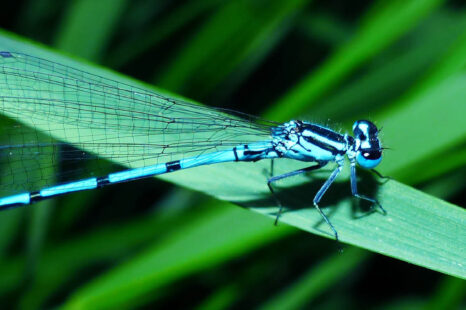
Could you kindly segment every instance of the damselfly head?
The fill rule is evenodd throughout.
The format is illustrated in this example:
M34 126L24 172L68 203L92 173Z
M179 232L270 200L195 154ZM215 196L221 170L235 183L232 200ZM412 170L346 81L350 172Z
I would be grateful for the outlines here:
M367 169L371 169L377 166L381 162L382 158L382 148L378 136L379 131L375 125L371 122L366 120L359 120L354 123L353 128L354 138L356 141L356 147L355 151L357 152L356 159L357 163L362 167Z

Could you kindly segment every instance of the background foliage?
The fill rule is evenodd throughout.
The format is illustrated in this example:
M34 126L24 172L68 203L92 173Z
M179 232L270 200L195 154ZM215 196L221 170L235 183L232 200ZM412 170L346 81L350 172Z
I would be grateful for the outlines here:
M383 143L389 147L379 171L396 179L373 188L378 181L363 173L361 190L376 193L390 213L387 218L375 213L365 216L349 202L349 185L343 178L322 202L333 207L324 208L346 242L360 247L345 246L341 254L335 242L283 224L274 228L272 219L183 188L194 188L269 215L268 204L240 196L244 186L262 192L266 163L249 166L230 165L168 177L182 188L154 179L73 195L0 214L0 293L2 305L25 309L56 306L68 308L100 308L148 306L214 309L251 307L284 309L315 308L455 309L464 306L465 250L465 213L463 207L466 152L466 70L466 9L460 1L331 1L197 0L173 1L79 0L73 1L33 0L15 2L13 7L1 11L0 27L47 45L79 60L84 69L88 60L209 105L227 107L280 121L297 117L350 130L353 120L367 117L383 127ZM309 204L320 181L311 182L311 176L283 184L282 198L299 208L283 215L283 222L330 237ZM1 49L13 47L31 53L48 53L45 48L2 31ZM422 193L397 181L421 189ZM277 169L289 170L287 163ZM371 252L383 253L399 260Z

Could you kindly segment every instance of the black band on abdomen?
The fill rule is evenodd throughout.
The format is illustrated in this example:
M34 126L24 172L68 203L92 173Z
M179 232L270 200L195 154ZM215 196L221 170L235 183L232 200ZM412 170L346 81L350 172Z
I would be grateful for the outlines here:
M179 161L174 161L166 163L166 168L167 172L171 172L176 171L181 169L180 161L178 160Z

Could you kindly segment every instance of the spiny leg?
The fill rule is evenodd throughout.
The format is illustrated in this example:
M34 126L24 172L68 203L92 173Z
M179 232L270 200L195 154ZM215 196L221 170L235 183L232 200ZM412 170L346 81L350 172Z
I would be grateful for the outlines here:
M387 213L385 209L382 206L377 199L370 198L364 195L362 195L358 193L357 184L356 169L356 165L355 163L351 163L351 173L350 180L352 195L360 199L362 199L370 202L378 206L384 215L388 214Z
M336 230L328 218L323 212L318 205L318 204L325 193L337 177L341 171L343 166L342 167L342 163L338 162L337 161L338 166L332 173L316 194L313 201L314 205L314 206L319 212L322 217L332 230L334 233L336 241L339 241L338 234Z
M317 165L312 166L297 170L283 174L278 176L274 176L268 179L267 184L272 195L273 196L276 203L279 208L274 224L274 225L278 225L278 220L281 214L283 207L276 194L272 186L272 183L277 181L283 179L304 173L314 170L319 169L326 165L326 162L318 162ZM273 165L270 167L273 168Z

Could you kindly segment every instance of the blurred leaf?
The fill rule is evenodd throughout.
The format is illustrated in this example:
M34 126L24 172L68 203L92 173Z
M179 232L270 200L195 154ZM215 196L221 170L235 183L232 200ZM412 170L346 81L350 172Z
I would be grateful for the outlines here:
M463 168L456 169L433 180L422 186L422 190L427 193L437 197L454 197L455 195L459 195L462 190L464 190L464 183L463 181L466 177L466 166L461 167Z
M138 257L113 269L77 291L64 306L66 309L87 308L91 306L97 308L108 308L138 305L138 298L151 292L151 300L157 298L156 290L165 284L202 269L214 266L228 258L238 257L251 249L263 244L265 240L269 242L290 233L290 229L286 227L277 228L272 225L272 220L265 220L259 216L232 206L213 207L209 216L196 219L187 225L178 227L172 236L141 253Z
M398 180L412 184L417 184L421 182L425 182L443 174L460 170L462 167L466 167L466 145L457 145L446 149L442 149L440 153L434 155L421 160L417 160L407 169L398 169L396 174ZM457 183L456 186L464 187L462 183ZM453 185L448 182L444 182L449 185Z
M465 141L466 137L466 124L461 120L466 112L465 95L466 71L446 78L435 86L409 100L410 104L399 105L375 118L379 120L379 124L383 125L382 138L386 146L391 149L385 152L384 159L381 169L389 172L396 178L398 170L404 176L410 171L414 173L415 163L430 157ZM432 168L426 167L424 169L430 170Z
M459 309L465 304L466 287L464 279L460 279L452 277L444 277L438 286L438 288L435 293L430 300L423 308L428 310L443 309Z
M4 256L7 248L11 245L17 236L21 231L21 222L24 218L25 209L18 209L16 210L12 210L6 213L0 217L0 257Z
M238 291L236 287L232 286L228 286L219 290L212 296L202 304L195 309L200 310L208 310L227 309L230 305L234 303L238 297Z
M304 309L319 295L324 291L333 286L336 282L341 281L343 277L348 277L348 273L352 272L369 257L368 252L352 247L341 253L337 253L327 259L323 262L314 266L295 283L290 286L283 292L277 294L270 299L259 308L263 310L282 309L292 310L290 309Z
M27 245L27 254L28 260L26 265L25 276L28 277L33 277L37 270L37 267L41 258L42 251L44 242L46 238L47 230L49 222L51 216L53 201L46 201L41 203L35 208L31 209L30 222L28 226Z
M422 1L416 0L398 0L394 1L380 1L376 3L365 19L363 24L359 27L353 38L335 52L318 68L303 79L280 99L266 114L267 119L279 115L280 118L273 119L284 121L299 114L317 103L317 99L334 87L356 69L416 25L417 22L429 14L441 4L442 0L426 0ZM288 107L285 111L280 107L284 104Z
M254 0L256 1L239 0L228 2L208 21L204 25L194 37L180 52L173 60L172 64L167 67L165 74L158 78L157 84L161 87L177 92L186 93L188 87L195 90L196 94L204 95L210 91L234 70L243 70L243 63L247 66L258 63L270 49L281 37L288 24L293 23L290 19L302 9L308 0L274 1Z
M466 27L466 14L460 11L456 13L440 10L424 21L414 31L410 33L400 42L391 46L384 51L375 56L373 60L366 65L362 72L358 74L335 91L319 100L319 104L309 113L305 115L308 119L325 121L329 118L339 121L358 118L362 116L366 117L374 112L390 104L417 83L423 83L426 78L436 68L441 68L444 59L449 60L451 52L457 49L458 43L463 40ZM458 59L454 60L458 68ZM368 109L371 113L367 113Z
M68 281L79 278L81 272L95 264L99 265L106 263L110 265L136 252L143 245L158 243L171 234L170 227L176 227L185 225L196 219L211 213L208 209L197 211L192 209L190 213L174 214L170 216L163 216L159 213L150 214L143 217L128 220L123 223L114 222L109 225L100 227L85 233L80 234L75 238L68 238L66 242L58 244L48 244L45 248L41 258L38 262L36 277L27 290L22 292L22 305L28 308L40 308L45 299L50 297ZM22 271L27 268L28 262L21 256L8 259L4 259L0 265L0 271L2 278L0 285L0 295L4 296L18 288L22 280Z
M90 60L99 60L103 50L110 39L115 27L117 21L122 13L124 8L127 4L128 0L101 0L97 1L91 0L77 0L71 2L72 4L57 36L55 45L60 49Z
M110 67L117 68L124 65L139 55L151 48L158 45L162 41L206 12L219 5L224 0L206 0L202 1L192 0L178 7L175 11L168 15L161 16L161 20L156 23L152 29L145 33L132 37L114 50L112 50L110 55L105 61Z
M51 19L60 12L67 3L63 1L58 2L54 0L27 0L22 2L22 6L19 18L18 19L18 27L22 29L21 33L27 33L32 34L33 39L39 40L44 36L46 40L49 40L49 29L43 31L42 25L47 24L47 20Z
M334 46L342 43L348 40L353 34L354 29L349 25L338 19L329 12L319 12L308 14L300 17L298 28L303 34L314 40Z

